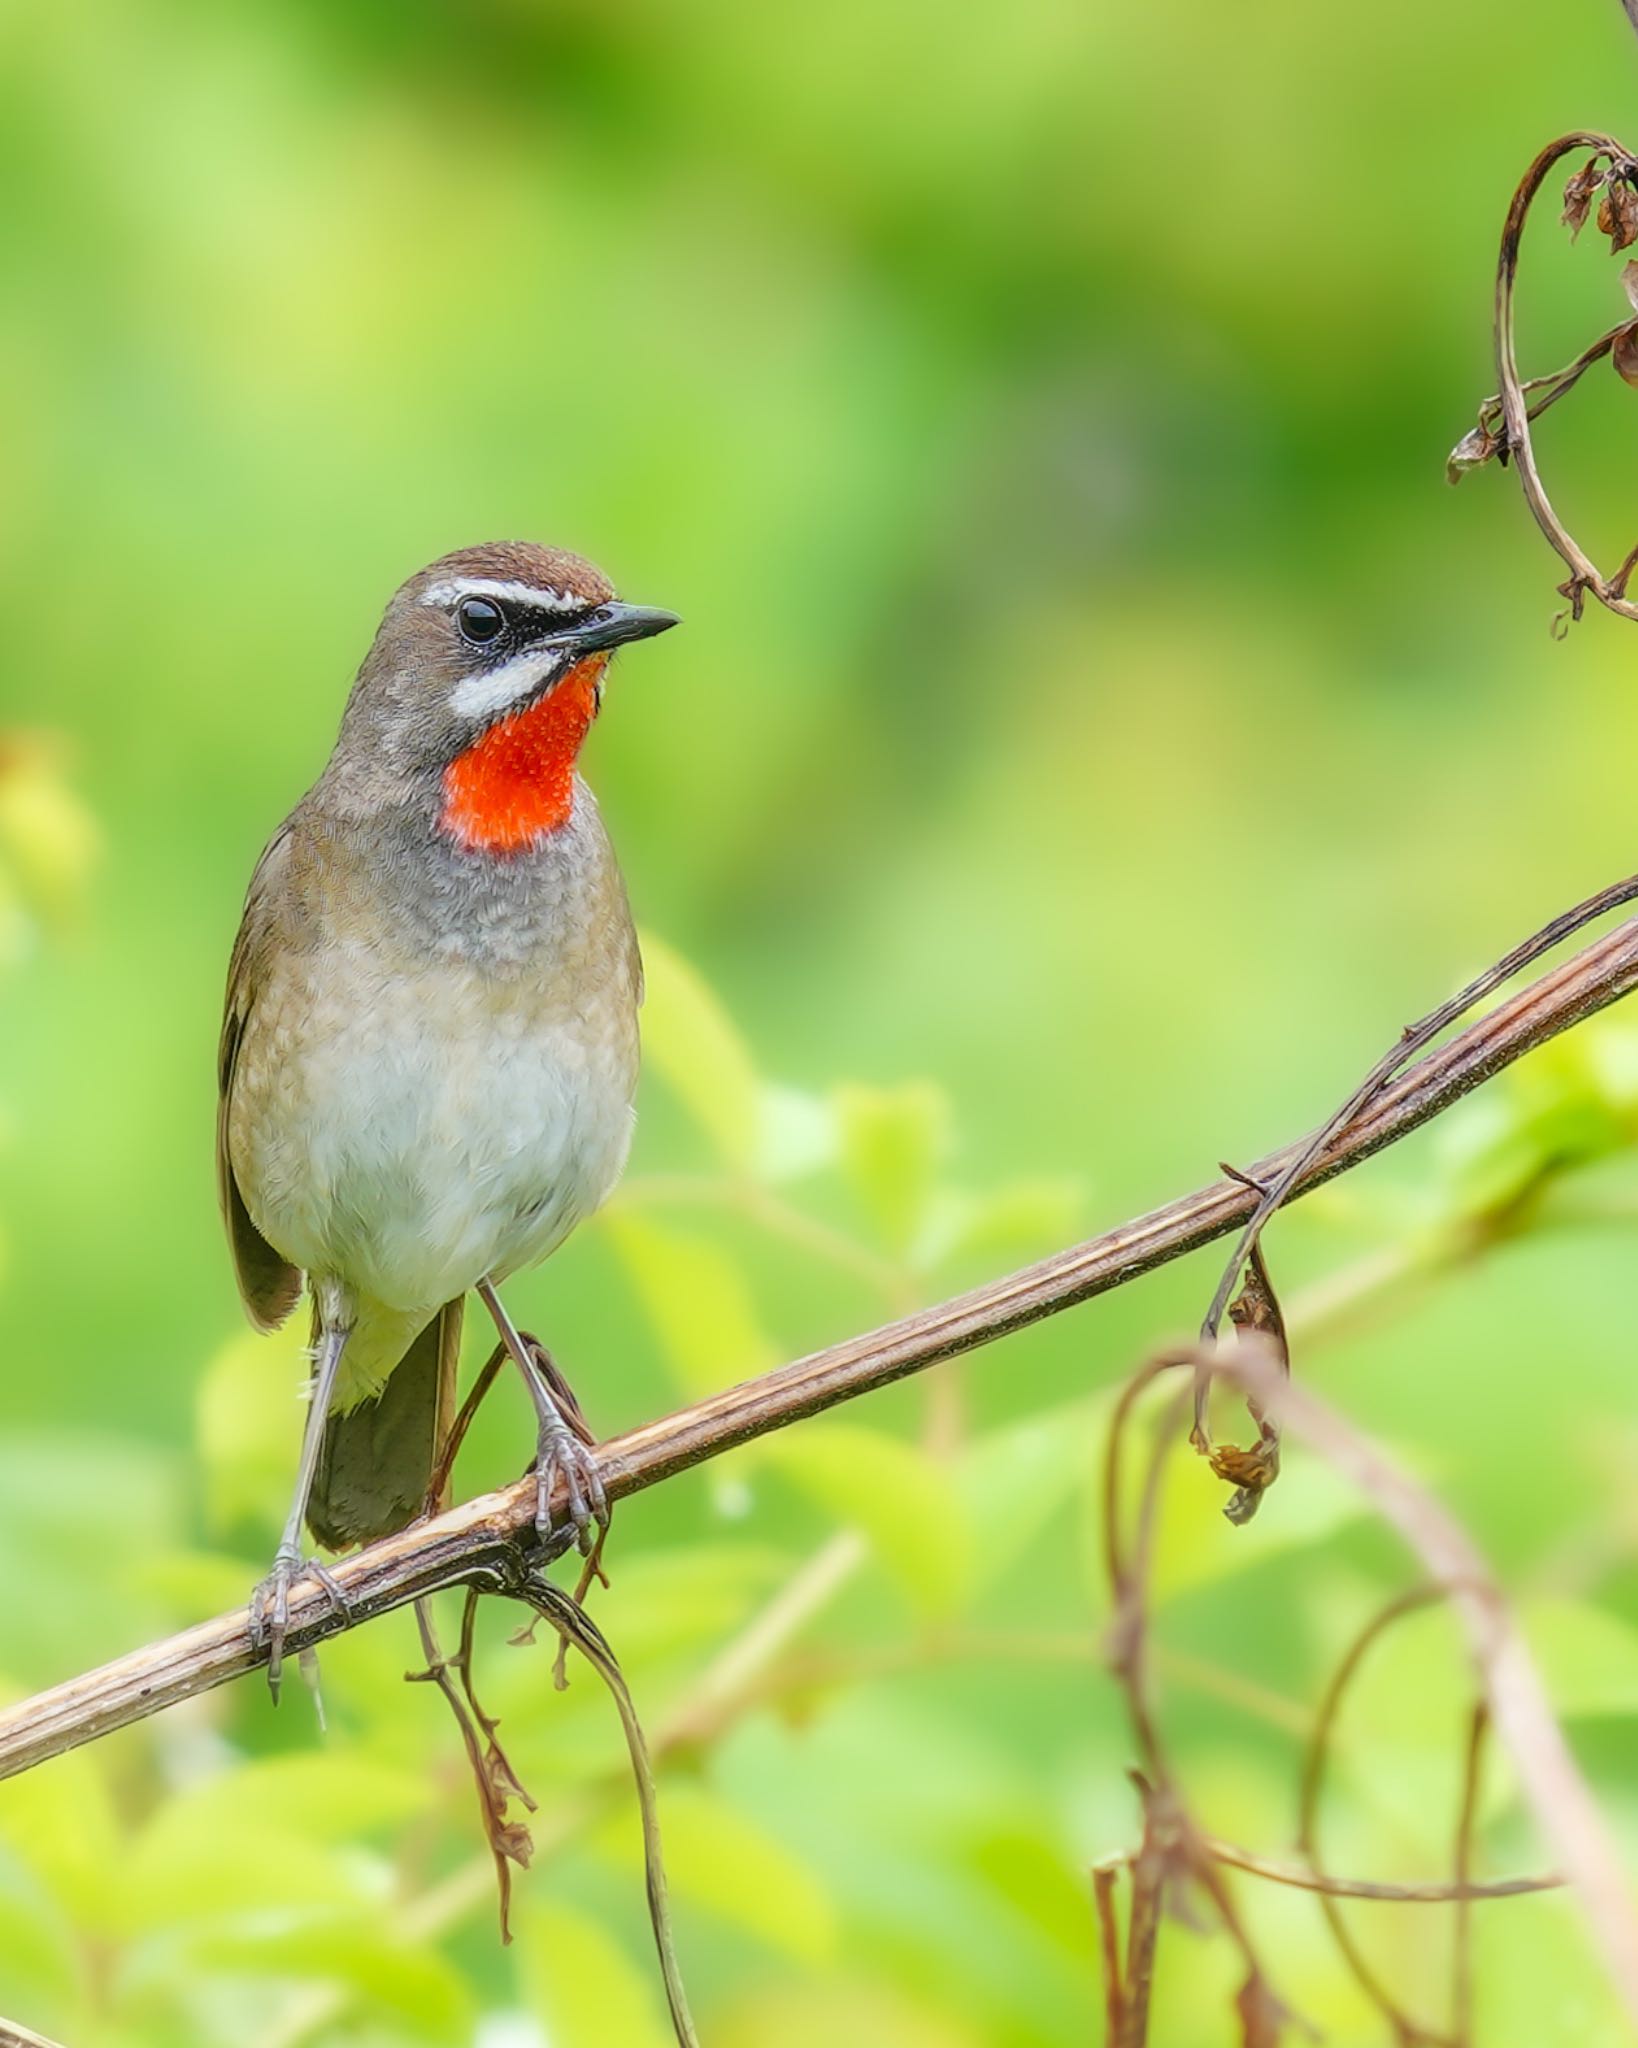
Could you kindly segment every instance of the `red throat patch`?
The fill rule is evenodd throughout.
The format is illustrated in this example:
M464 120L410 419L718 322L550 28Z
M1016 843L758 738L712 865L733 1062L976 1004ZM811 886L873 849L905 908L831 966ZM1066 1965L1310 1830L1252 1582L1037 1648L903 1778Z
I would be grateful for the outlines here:
M468 849L499 855L524 850L567 823L572 812L575 763L597 710L599 682L611 656L600 652L579 662L535 704L495 725L445 769L440 828Z

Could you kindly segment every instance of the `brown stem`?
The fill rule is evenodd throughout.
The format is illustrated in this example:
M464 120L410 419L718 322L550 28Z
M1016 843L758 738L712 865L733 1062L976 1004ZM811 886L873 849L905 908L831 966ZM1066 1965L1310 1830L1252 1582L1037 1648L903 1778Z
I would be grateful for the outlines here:
M1266 1858L1234 1843L1206 1835L1202 1844L1215 1861L1271 1882L1333 1898L1349 1898L1381 1903L1436 1904L1506 1899L1560 1889L1565 1881L1555 1873L1481 1882L1399 1884L1336 1876Z
M422 1596L414 1604L426 1666L422 1672L407 1674L412 1682L432 1682L446 1699L460 1734L478 1794L482 1822L496 1871L501 1940L510 1944L511 1862L527 1863L532 1848L526 1828L507 1820L506 1808L509 1791L522 1792L506 1766L510 1786L499 1781L486 1756L484 1744L468 1706L477 1707L470 1693L469 1670L470 1643L469 1620L464 1622L461 1655L454 1665L442 1652L430 1599ZM461 1668L466 1692L465 1699L450 1673Z
M1124 1992L1116 1898L1119 1871L1117 1867L1106 1864L1095 1867L1092 1873L1093 1896L1098 1928L1100 1962L1105 2004L1105 2040L1112 2046L1118 2042L1123 2024Z
M1122 1985L1120 2029L1112 2038L1111 2048L1145 2048L1164 1888L1178 1853L1177 1831L1170 1808L1138 1774L1133 1773L1144 1803L1143 1843L1131 1866L1132 1893Z
M1452 2034L1458 2048L1473 2048L1472 1896L1468 1888L1481 1785L1483 1751L1488 1725L1488 1710L1481 1700L1471 1709L1464 1759L1462 1791L1457 1827L1454 1864L1455 1918L1452 1975Z
M1497 271L1495 301L1495 348L1499 393L1506 425L1507 451L1515 462L1525 500L1541 531L1572 573L1563 588L1573 615L1578 617L1583 594L1590 591L1608 610L1638 621L1638 606L1603 576L1554 511L1537 465L1530 432L1530 417L1516 357L1515 302L1521 238L1528 211L1553 167L1566 157L1584 150L1618 164L1630 162L1630 154L1616 138L1595 132L1577 131L1558 138L1539 153L1515 192L1503 228Z

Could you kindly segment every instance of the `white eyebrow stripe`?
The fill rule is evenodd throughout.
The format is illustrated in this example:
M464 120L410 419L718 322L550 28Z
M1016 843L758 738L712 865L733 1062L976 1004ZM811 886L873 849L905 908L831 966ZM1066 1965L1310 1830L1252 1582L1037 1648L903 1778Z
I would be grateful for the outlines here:
M449 698L450 711L463 718L491 717L532 692L556 669L573 659L573 649L559 646L526 650L494 669L466 676L456 685Z
M418 601L424 605L447 606L465 597L484 597L551 612L573 612L591 608L591 601L576 595L521 582L473 577L447 580L430 586Z

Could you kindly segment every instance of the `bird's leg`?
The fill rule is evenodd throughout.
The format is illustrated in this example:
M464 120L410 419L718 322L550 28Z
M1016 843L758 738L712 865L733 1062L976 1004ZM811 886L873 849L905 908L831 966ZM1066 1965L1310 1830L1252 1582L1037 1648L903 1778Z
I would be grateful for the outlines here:
M579 1440L589 1448L597 1447L598 1439L587 1419L572 1385L544 1343L531 1331L520 1328L518 1334L545 1381L564 1420Z
M346 1612L348 1602L337 1581L321 1563L302 1555L302 1530L342 1354L351 1330L351 1317L338 1290L322 1287L316 1290L319 1314L319 1342L311 1383L297 1479L290 1511L270 1572L253 1591L248 1612L252 1643L268 1650L268 1685L276 1702L279 1695L285 1637L288 1629L290 1588L304 1574L315 1576L339 1611Z
M551 1496L556 1476L563 1475L569 1516L581 1552L590 1555L598 1530L609 1527L610 1508L602 1477L576 1404L570 1401L573 1421L552 1389L551 1378L561 1380L553 1367L550 1379L529 1341L517 1330L488 1278L478 1283L476 1290L491 1314L505 1348L521 1372L536 1411L538 1427L535 1470L537 1486L536 1529L544 1540L552 1531Z

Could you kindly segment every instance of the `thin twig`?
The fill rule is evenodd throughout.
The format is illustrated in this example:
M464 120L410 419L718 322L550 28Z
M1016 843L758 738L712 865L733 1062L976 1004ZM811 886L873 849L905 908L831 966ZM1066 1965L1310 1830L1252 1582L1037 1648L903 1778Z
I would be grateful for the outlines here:
M505 1343L497 1343L481 1369L447 1432L430 1476L425 1498L426 1511L430 1514L447 1503L447 1493L456 1460L472 1422L507 1359Z
M658 1818L657 1791L647 1746L624 1675L607 1641L577 1602L545 1578L529 1575L510 1589L512 1596L534 1608L587 1659L607 1686L619 1713L638 1796L650 1917L673 2027L680 2048L699 2048L675 1951Z
M1488 1709L1481 1700L1471 1708L1464 1758L1462 1789L1457 1825L1454 1867L1455 1916L1452 1968L1452 2032L1457 2048L1473 2048L1472 1897L1468 1887L1480 1795L1484 1744L1488 1726Z
M1335 1899L1345 1898L1372 1902L1423 1905L1510 1899L1563 1888L1564 1879L1556 1874L1541 1874L1483 1882L1402 1884L1335 1876L1266 1857L1215 1836L1203 1836L1204 1845L1217 1862L1278 1884Z
M1119 1870L1117 1866L1106 1863L1094 1866L1092 1874L1094 1905L1098 1929L1100 1962L1105 2004L1105 2039L1111 2048L1119 2041L1123 2023L1124 1991L1116 1898Z
M1122 1978L1120 2027L1110 2048L1145 2048L1164 1889L1178 1862L1177 1812L1137 1773L1132 1773L1143 1803L1144 1824L1142 1845L1131 1866L1132 1897Z
M1401 1593L1372 1615L1347 1646L1324 1690L1306 1751L1300 1783L1297 1847L1314 1872L1325 1873L1318 1842L1320 1803L1336 1722L1346 1695L1369 1650L1386 1631L1405 1616L1444 1599L1443 1589L1425 1584ZM1399 2041L1437 2039L1408 2015L1366 1957L1337 1901L1343 1895L1327 1880L1320 1905L1337 1948L1366 1998L1378 2009Z
M1587 370L1610 355L1616 341L1632 324L1631 311L1625 319L1608 329L1559 370L1526 380L1519 388L1525 397L1537 394L1527 406L1527 419L1533 423L1574 389ZM1506 455L1505 410L1502 394L1498 392L1481 402L1477 435L1482 438L1482 451L1474 448L1472 434L1453 456L1451 472L1454 481L1465 469L1480 466L1483 461Z
M1572 572L1564 591L1574 614L1579 617L1581 593L1590 591L1608 609L1638 621L1638 604L1614 592L1554 511L1537 466L1516 356L1515 301L1521 239L1528 211L1553 167L1567 156L1584 150L1618 164L1631 162L1629 151L1614 137L1594 132L1576 131L1556 139L1538 154L1513 196L1502 232L1495 296L1495 344L1499 390L1507 431L1508 453L1514 461L1526 502L1541 531Z
M622 1498L756 1437L954 1357L1128 1282L1245 1224L1258 1200L1242 1183L1227 1178L1001 1280L838 1344L615 1438L600 1448L599 1461L610 1497ZM1383 1089L1303 1167L1291 1193L1318 1185L1407 1136L1518 1058L1638 987L1638 919L1623 924L1503 1002ZM321 1589L298 1585L293 1604L291 1647L324 1639L425 1594L464 1581L502 1592L516 1582L534 1532L535 1486L529 1477L384 1540L333 1567L351 1610L338 1614ZM261 1659L239 1610L145 1647L0 1712L0 1779L255 1669ZM1254 1177L1273 1186L1314 1146L1310 1140L1258 1163Z
M414 1602L419 1633L427 1663L425 1670L407 1675L412 1681L433 1683L448 1704L465 1748L479 1798L480 1814L495 1870L502 1943L510 1943L511 1864L528 1865L533 1849L527 1827L507 1819L508 1790L522 1791L513 1778L509 1787L498 1782L490 1768L484 1745L468 1707L468 1702L450 1675L453 1667L442 1653L429 1596ZM463 1628L463 1650L467 1647Z

